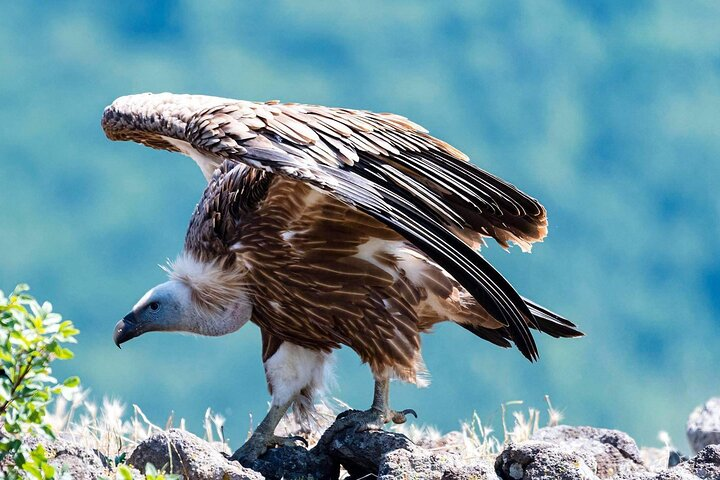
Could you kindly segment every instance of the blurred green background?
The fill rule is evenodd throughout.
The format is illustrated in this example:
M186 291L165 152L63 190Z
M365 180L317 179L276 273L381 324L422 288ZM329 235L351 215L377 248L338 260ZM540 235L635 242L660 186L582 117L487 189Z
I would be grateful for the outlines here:
M30 283L36 296L49 300L82 330L75 361L62 365L59 374L79 374L97 399L108 394L139 405L159 424L171 410L187 419L189 428L199 432L204 408L211 407L227 417L226 431L236 447L248 428L248 413L263 414L268 400L260 358L259 332L253 325L222 339L152 334L117 350L111 339L112 327L147 289L164 280L158 265L180 252L187 222L205 183L190 159L129 144L109 143L98 125L102 111L116 96L147 91L209 94L253 100L276 99L395 112L409 117L469 154L475 163L519 185L547 205L551 223L550 236L529 255L492 246L484 252L522 293L575 320L588 335L577 342L540 338L541 361L531 365L516 351L501 350L450 324L424 339L425 358L434 380L427 390L395 386L393 404L418 410L421 421L449 430L474 411L496 421L500 403L518 399L542 408L545 393L565 412L567 422L624 429L645 445L658 445L657 431L666 430L684 447L684 423L691 408L719 391L720 197L717 192L720 163L720 2L421 2L280 1L88 2L5 2L0 19L0 206L0 287L7 291L20 281ZM333 393L355 407L365 407L371 398L371 376L352 352L341 351L337 363L339 385Z

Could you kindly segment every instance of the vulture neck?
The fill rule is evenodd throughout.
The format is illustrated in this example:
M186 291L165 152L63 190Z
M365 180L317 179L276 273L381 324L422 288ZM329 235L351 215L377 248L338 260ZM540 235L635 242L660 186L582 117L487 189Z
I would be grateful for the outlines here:
M188 324L186 330L200 335L213 336L225 335L236 331L250 320L252 312L252 303L251 298L247 292L244 269L239 268L225 269L214 261L205 262L199 260L185 251L167 270L171 279L180 282L189 287L193 312L187 318Z
M195 334L207 336L223 336L234 332L241 328L251 318L252 306L248 301L240 300L230 307L218 312L212 311L208 312L201 309L196 309L195 318L191 319L191 325L188 330Z

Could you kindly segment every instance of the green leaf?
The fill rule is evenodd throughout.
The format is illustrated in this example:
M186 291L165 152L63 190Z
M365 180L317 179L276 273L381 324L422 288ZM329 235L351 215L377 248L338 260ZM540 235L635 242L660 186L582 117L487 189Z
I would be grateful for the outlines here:
M32 463L28 462L27 462L22 465L22 469L37 479L42 480L42 474L40 468L36 465Z
M75 328L72 322L68 320L62 322L59 326L59 333L67 337L71 337L78 334L79 330Z
M47 424L42 424L41 429L45 434L51 438L55 439L55 434L53 430L51 425Z
M157 471L156 467L152 464L151 463L147 463L145 469L145 474L147 475L151 475L156 476L158 472Z
M63 360L71 359L75 356L71 350L58 346L54 353L58 359Z
M124 465L120 465L118 468L117 473L119 477L123 480L133 480L132 473L130 469L128 467Z
M45 461L41 466L44 476L49 479L55 478L55 475L56 471L54 467Z
M79 386L80 385L80 381L79 377L75 376L70 376L72 377L67 378L63 383L64 386L68 388L75 388Z
M30 453L32 459L37 463L42 463L42 461L46 460L46 453L44 448L42 444L38 444Z

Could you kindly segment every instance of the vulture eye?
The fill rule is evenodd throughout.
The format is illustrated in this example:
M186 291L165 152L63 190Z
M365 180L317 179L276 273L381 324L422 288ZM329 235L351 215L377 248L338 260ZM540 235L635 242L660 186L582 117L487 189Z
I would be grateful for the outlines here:
M152 302L149 304L149 308L153 311L157 311L159 308L159 306L158 302Z

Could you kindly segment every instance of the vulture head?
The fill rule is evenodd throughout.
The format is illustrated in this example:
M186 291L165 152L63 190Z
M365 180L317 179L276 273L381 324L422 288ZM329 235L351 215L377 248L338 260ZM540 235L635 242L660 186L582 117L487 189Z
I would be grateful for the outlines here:
M151 289L141 298L127 315L116 324L114 335L114 340L118 347L123 343L144 333L152 331L193 331L197 319L192 303L190 289L181 282L170 280Z
M116 324L113 337L114 341L118 347L123 343L145 333L154 331L181 332L210 336L221 336L236 331L250 319L253 307L243 288L224 281L222 273L228 273L207 264L204 269L198 270L199 264L186 256L182 256L168 268L170 280L154 287L144 294L128 314Z

